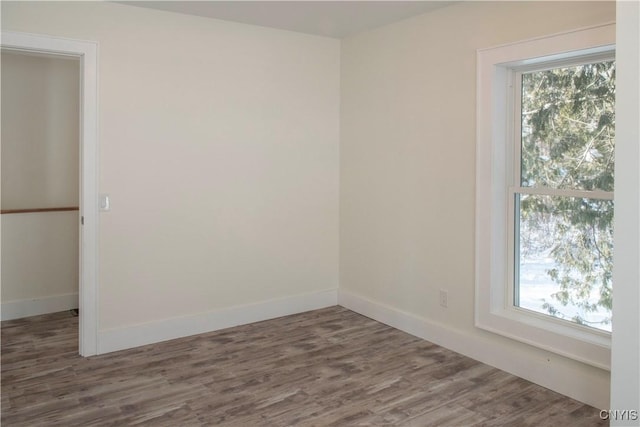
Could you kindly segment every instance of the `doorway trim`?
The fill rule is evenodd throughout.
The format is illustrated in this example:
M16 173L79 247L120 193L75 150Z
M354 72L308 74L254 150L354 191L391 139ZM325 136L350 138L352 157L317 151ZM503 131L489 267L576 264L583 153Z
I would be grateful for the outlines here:
M74 40L35 34L2 31L1 48L17 52L70 56L80 59L81 94L80 105L80 198L79 285L79 354L85 357L97 354L98 344L97 340L98 320L98 288L97 284L98 260L98 149L97 115L98 47L97 42Z

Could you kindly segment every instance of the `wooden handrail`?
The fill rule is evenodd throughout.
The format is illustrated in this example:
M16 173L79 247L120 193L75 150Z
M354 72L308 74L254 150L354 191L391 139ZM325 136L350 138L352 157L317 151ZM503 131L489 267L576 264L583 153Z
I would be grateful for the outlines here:
M0 214L6 214L29 213L51 212L70 211L78 211L80 207L64 207L42 208L20 209L1 209Z

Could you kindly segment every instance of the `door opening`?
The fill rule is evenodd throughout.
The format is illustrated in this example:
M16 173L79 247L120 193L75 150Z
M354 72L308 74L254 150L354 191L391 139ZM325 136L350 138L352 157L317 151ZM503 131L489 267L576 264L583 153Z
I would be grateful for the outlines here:
M80 64L78 58L17 52L1 49L2 78L2 178L2 321L78 309L79 269L79 229L78 225L79 195L79 134Z
M1 46L3 52L50 57L59 57L73 58L79 61L80 92L78 133L79 132L79 178L78 219L77 226L79 231L78 248L79 261L78 282L79 330L79 355L86 356L98 354L99 350L97 333L98 305L97 278L98 264L97 247L98 214L97 163L97 45L93 42L71 40L39 35L10 32L2 32Z

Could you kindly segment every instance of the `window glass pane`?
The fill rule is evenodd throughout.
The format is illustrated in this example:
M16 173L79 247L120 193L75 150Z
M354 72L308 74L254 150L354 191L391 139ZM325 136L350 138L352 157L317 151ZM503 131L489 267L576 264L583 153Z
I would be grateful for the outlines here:
M516 234L519 238L516 244L515 305L523 308L599 329L611 331L612 254L613 240L613 201L582 198L516 194Z
M614 171L615 81L615 61L607 61L522 74L521 157L521 185L527 187L545 187L557 189L568 189L613 191Z

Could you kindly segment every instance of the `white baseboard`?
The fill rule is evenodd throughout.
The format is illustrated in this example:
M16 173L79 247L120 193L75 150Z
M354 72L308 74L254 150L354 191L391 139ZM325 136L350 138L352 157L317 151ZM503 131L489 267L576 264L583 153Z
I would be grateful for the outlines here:
M74 309L78 308L78 293L74 294L67 294L48 297L1 302L1 321L9 320L51 313Z
M338 304L348 309L390 326L454 351L532 382L600 409L609 407L609 380L607 374L593 375L594 368L581 369L579 362L557 360L558 356L552 355L548 358L536 356L526 350L520 343L512 346L500 343L501 340L490 340L468 332L450 328L446 326L368 299L347 291L339 290Z
M337 305L337 289L318 292L282 298L251 304L227 308L214 311L142 324L99 331L98 336L98 354L106 353L193 335L209 332L231 327Z

